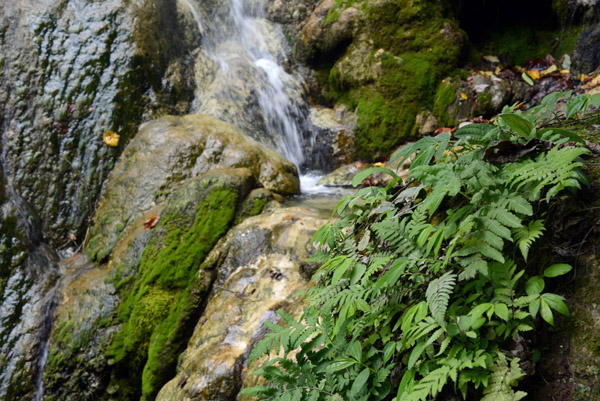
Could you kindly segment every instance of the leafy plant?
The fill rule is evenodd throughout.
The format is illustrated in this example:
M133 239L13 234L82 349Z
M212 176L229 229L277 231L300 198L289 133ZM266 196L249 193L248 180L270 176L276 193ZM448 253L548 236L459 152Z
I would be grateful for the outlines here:
M313 238L322 248L314 258L325 263L314 276L315 286L307 292L309 303L299 321L279 311L286 325L268 324L270 331L249 355L249 364L274 351L279 355L253 374L262 375L270 385L246 389L242 393L270 400L428 400L445 391L459 392L465 399L470 393L486 400L520 400L527 394L514 388L524 375L510 351L521 334L534 330L537 316L553 326L555 312L569 315L562 296L544 292L546 279L566 274L572 267L565 264L555 264L538 273L524 270L532 245L544 234L546 206L567 191L575 191L588 182L580 171L581 157L589 152L574 133L554 128L537 129L546 123L560 94L543 100L542 107L523 113L509 107L490 124L471 124L457 131L454 139L447 133L425 138L401 149L391 159L401 162L413 156L408 182L404 183L392 170L393 182L385 188L365 188L342 200L334 210L341 218L322 227ZM380 167L355 177L355 185L372 173L386 170Z

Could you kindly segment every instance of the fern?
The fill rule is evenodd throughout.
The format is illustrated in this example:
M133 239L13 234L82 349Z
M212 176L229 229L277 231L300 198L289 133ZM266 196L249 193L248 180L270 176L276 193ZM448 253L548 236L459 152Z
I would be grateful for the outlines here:
M534 220L529 223L528 226L523 226L514 230L514 235L516 242L516 244L519 248L525 261L527 261L529 250L531 246L535 239L539 238L543 233L545 229L543 222L543 220Z
M440 325L444 325L444 318L452 291L456 282L456 275L451 272L447 272L439 278L432 280L426 291L427 303L432 316Z
M489 385L483 391L484 396L480 401L517 401L528 395L522 391L515 392L513 389L517 384L519 380L525 376L518 365L519 358L513 359L509 365L503 353L498 353L498 357L495 365L491 367L492 376L491 374Z
M249 365L274 352L278 355L255 372L269 381L269 386L245 390L247 394L270 400L385 400L396 394L396 400L429 400L447 389L480 397L484 400L521 400L526 394L515 389L522 375L516 358L509 360L505 352L515 335L534 330L538 316L552 325L554 312L569 313L560 295L544 293L544 277L528 277L522 262L527 261L533 242L544 234L543 211L552 200L587 184L581 172L582 158L588 153L576 136L562 129L537 129L555 115L549 109L562 95L545 98L541 106L528 112L516 111L516 107L507 108L493 124L472 124L457 130L455 141L447 134L424 138L399 150L391 159L400 163L412 157L408 184L396 183L384 188L364 188L341 201L335 209L340 218L319 230L313 238L321 248L315 259L323 264L314 276L315 286L306 291L309 303L299 320L280 312L282 324L265 323L272 331L256 344L248 359ZM569 271L567 264L547 269L549 278ZM528 149L516 155L497 157L498 149ZM533 152L527 146L529 140L549 140ZM400 382L390 381L392 370L402 375ZM574 111L587 101L570 106Z

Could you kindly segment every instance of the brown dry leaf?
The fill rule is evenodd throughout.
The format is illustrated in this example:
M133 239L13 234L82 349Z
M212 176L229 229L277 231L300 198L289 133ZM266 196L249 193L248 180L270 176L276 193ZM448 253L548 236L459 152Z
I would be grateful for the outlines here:
M114 132L110 130L109 130L104 133L103 138L104 143L109 146L114 147L118 146L120 136Z
M154 215L151 218L144 222L143 223L145 230L149 230L155 227L157 224L160 218L160 216Z
M537 70L527 70L526 72L529 77L536 80L539 80L541 76L539 71Z

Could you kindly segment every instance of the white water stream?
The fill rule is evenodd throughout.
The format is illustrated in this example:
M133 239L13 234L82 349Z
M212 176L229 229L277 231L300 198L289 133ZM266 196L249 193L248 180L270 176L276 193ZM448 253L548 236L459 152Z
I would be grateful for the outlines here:
M227 11L220 11L211 16L201 16L193 6L195 0L182 0L188 7L199 28L206 27L202 39L202 52L212 60L216 68L212 84L198 91L193 107L194 111L207 113L236 125L252 137L273 148L297 166L300 172L310 145L304 143L302 133L306 126L308 106L305 102L303 84L300 77L286 72L283 65L289 57L290 50L279 27L266 19L266 3L261 0L225 0L221 6ZM202 18L211 19L209 24L203 23Z

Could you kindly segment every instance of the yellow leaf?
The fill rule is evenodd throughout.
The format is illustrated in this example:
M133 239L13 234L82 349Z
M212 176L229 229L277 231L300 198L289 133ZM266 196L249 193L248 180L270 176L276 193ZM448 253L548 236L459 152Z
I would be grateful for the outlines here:
M591 82L587 85L592 86L596 86L600 84L600 75L598 76L591 80Z
M540 79L540 72L537 70L527 70L526 72L529 77L536 80Z
M103 137L103 141L109 146L114 147L118 146L120 136L114 132L110 130L109 130L104 133Z
M568 69L563 69L559 71L561 72L559 73L564 74L570 74L570 70Z
M551 66L541 72L542 77L543 76L549 74L558 70L558 69L556 65L551 65Z
M462 99L467 100L468 98L468 97L465 93L461 93L461 95L460 95Z
M385 163L379 162L374 163L372 166L375 167L385 167Z

